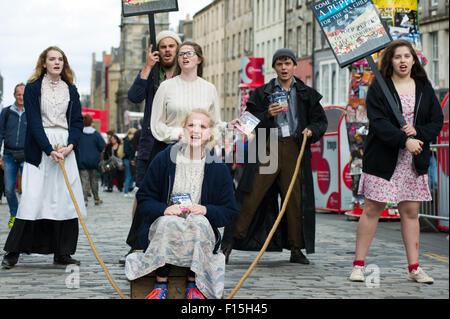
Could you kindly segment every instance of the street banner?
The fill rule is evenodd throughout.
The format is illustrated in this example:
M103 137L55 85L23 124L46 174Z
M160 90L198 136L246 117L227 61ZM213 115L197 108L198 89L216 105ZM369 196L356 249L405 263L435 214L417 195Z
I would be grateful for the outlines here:
M381 20L376 7L371 0L324 0L314 3L312 6L313 12L331 48L340 67L342 68L354 62L362 59L384 48L384 47L393 40L385 28Z
M122 4L123 14L124 17L154 13L174 11L178 11L178 5L177 0L122 0Z

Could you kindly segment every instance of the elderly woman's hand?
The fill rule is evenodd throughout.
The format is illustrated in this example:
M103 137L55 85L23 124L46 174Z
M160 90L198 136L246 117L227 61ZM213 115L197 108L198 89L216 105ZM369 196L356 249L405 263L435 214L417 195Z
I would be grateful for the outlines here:
M205 206L197 204L193 204L189 209L189 213L195 215L206 215L207 210Z
M165 216L172 215L181 215L182 213L182 209L181 211L180 205L174 205L167 207L165 211L164 210L164 214Z

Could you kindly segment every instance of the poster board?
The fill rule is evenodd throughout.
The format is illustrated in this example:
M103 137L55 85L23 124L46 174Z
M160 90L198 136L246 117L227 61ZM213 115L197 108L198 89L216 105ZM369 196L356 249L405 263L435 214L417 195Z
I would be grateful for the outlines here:
M124 17L155 13L161 12L178 11L178 0L122 0L122 9Z
M340 67L342 68L383 49L392 39L389 33L382 22L377 9L371 0L324 0L316 2L312 6L313 12L325 36Z

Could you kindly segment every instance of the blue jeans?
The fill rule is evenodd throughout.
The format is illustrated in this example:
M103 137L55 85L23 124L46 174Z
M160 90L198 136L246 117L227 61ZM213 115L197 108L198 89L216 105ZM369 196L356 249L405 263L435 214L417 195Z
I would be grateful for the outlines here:
M3 158L4 164L4 174L5 194L9 207L10 211L10 215L16 216L18 207L18 200L16 194L15 189L17 178L19 167L22 175L24 162L17 164L13 159L12 155L5 154Z
M125 169L125 175L124 190L124 194L127 194L130 188L132 188L133 184L133 180L131 172L130 164L130 160L125 158L124 157L123 162Z

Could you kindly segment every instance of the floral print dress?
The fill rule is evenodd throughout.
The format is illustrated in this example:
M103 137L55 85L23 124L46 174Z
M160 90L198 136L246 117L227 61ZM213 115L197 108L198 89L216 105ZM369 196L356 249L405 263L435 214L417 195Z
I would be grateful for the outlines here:
M379 202L397 204L403 201L431 201L432 199L429 188L428 175L426 174L418 176L413 167L413 155L405 148L399 150L397 164L393 175L389 181L379 177L362 172L358 193L363 195L367 198ZM403 114L408 124L413 124L414 117L415 95L400 95L403 110Z

